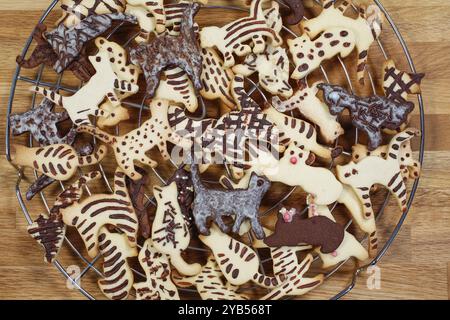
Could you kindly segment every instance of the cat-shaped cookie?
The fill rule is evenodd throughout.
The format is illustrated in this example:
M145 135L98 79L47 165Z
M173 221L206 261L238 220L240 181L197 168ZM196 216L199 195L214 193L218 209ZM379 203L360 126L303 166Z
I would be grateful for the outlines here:
M95 68L96 72L84 86L73 95L69 97L63 96L52 90L37 86L30 89L37 92L58 105L64 107L67 111L72 121L75 125L90 124L89 116L105 116L105 112L97 107L103 101L105 97L115 106L119 105L120 101L115 91L120 91L132 93L136 93L139 89L137 85L120 79L116 74L110 62L109 55L105 52L101 52L94 56L90 56L89 60Z

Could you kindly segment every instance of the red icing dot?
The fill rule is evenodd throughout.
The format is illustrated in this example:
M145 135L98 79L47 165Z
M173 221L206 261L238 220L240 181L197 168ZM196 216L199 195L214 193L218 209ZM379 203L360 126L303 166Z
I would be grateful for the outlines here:
M290 160L291 164L295 164L293 165L297 164L297 160L298 161L296 157L291 157Z

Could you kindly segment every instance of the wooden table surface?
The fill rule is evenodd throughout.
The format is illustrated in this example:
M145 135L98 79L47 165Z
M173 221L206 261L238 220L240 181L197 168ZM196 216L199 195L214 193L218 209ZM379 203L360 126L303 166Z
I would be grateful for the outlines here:
M419 188L411 210L401 231L392 246L379 264L381 275L381 288L369 290L366 282L368 274L364 274L359 278L355 288L345 299L448 299L450 290L450 190L450 134L446 131L450 126L450 41L448 31L450 27L450 0L431 0L427 1L409 0L381 0L396 22L408 45L418 70L427 74L422 86L425 103L426 143L425 161ZM16 66L15 59L42 12L49 5L49 0L0 1L0 60L0 136L0 193L1 203L0 224L0 299L78 299L83 298L78 291L68 289L62 276L53 266L44 264L42 252L26 233L26 223L15 194L16 173L5 159L5 115L11 80ZM344 287L348 280L351 270L350 266L309 297L316 298L326 298ZM28 85L21 84L18 88L14 111L24 111L29 107L30 97L26 90ZM385 214L379 225L384 237L388 235L400 217L394 210ZM390 32L380 38L388 50L389 55L404 60L399 47ZM66 247L62 253L61 260L65 266L86 267ZM82 280L82 285L99 297L95 274L90 270ZM34 217L44 209L37 199L27 204ZM418 126L418 113L416 109L412 123ZM49 19L54 22L58 16L54 12Z

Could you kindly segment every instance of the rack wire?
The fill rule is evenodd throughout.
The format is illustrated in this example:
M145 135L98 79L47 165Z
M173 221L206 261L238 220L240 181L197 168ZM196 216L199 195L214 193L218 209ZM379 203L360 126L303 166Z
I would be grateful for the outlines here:
M74 88L61 85L63 73L59 75L55 83L41 81L44 67L40 67L35 78L26 77L21 75L21 67L17 66L12 82L7 110L7 118L5 139L6 143L6 159L11 162L10 148L11 144L11 138L9 117L12 111L15 97L16 86L19 81L47 87L51 87L71 93L76 92L78 88ZM419 184L419 178L413 183L407 204L407 209L400 217L391 234L376 256L367 264L355 270L347 287L330 298L339 299L348 293L354 288L359 274L371 266L375 266L383 257L395 239L407 216ZM66 236L64 241L71 250L86 266L76 278L72 277L57 259L53 263L55 267L86 298L93 300L94 296L79 284L79 280L90 270L94 271L99 277L103 276L102 272L95 267L95 263L101 258L100 254L91 260L83 255ZM404 53L411 72L417 72L405 41L390 15L379 0L373 0L383 13L392 29ZM16 168L18 176L15 188L17 198L28 225L33 222L22 194L21 183L24 178L23 168ZM424 105L422 94L417 95L420 116L420 129L422 133L420 139L419 162L423 165L425 140ZM260 214L267 215L275 210L295 192L296 188L294 187L278 201L268 209ZM122 104L129 107L139 109L138 126L141 124L143 112L147 108L143 101L139 104L123 101ZM251 88L247 94L252 95L257 92L266 102L266 96L259 86L250 79L245 79L250 82ZM38 23L43 23L60 0L53 0L40 18ZM345 64L339 56L338 61L344 74L349 89L353 92L353 87ZM209 5L203 7L209 9L223 9L239 11L249 11L243 7ZM97 164L107 190L112 191L102 164ZM376 215L376 219L380 218L384 212L390 197L388 191L386 197ZM325 277L328 278L335 274L346 261L343 261L326 273ZM25 57L32 43L32 35L30 35L26 42L21 54ZM201 115L196 119L203 119L206 115L206 105L200 96ZM384 58L388 60L388 55L380 40L377 40L378 47ZM371 73L367 65L366 70L369 76L370 83L374 94L376 93L375 85ZM48 202L44 194L40 191L39 195L47 211L50 212ZM151 168L162 184L166 184L166 181L157 170ZM153 197L146 195L147 199L146 206L156 206ZM330 82L325 68L321 65L320 70L326 82ZM272 259L261 260L260 272L265 273L263 265ZM206 248L190 246L189 249L206 252ZM299 36L284 26L284 31L294 37ZM111 37L123 24L112 29L107 38ZM32 94L31 108L34 108L36 100L36 93ZM195 292L195 290L184 288L179 288L180 291L189 292ZM140 276L145 276L139 271L132 268L133 272ZM31 135L28 142L29 147L34 144ZM127 46L134 37L139 36L136 34L123 45ZM120 127L116 125L115 132L119 135ZM345 227L347 228L353 223L350 219ZM356 128L355 137L358 142L358 130ZM86 187L87 194L91 194L90 189ZM65 186L60 182L60 186L63 191ZM329 210L334 211L336 204ZM38 177L36 170L33 176ZM247 233L251 242L251 234ZM360 241L364 242L368 239L364 238ZM286 5L279 0L280 5ZM172 161L173 167L178 167ZM226 165L228 176L230 173ZM95 137L92 141L95 145ZM302 213L305 214L307 207ZM354 11L358 9L353 6ZM316 261L319 256L315 256Z

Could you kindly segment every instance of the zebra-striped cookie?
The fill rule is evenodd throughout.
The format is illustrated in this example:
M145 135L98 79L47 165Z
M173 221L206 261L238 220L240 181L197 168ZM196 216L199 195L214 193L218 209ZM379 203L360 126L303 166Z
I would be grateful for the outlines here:
M63 12L62 17L56 22L56 26L63 22L66 27L70 27L78 24L82 20L86 18L91 15L97 15L113 13L124 12L126 0L61 0L60 6Z
M355 36L355 43L358 53L357 80L364 85L364 79L366 66L368 59L368 52L371 45L378 38L381 33L381 29L383 20L383 14L377 5L373 4L366 7L362 6L359 7L359 16L355 19L345 15L345 13L352 4L351 0L342 1L335 5L336 0L321 0L323 9L317 17L307 20L302 20L300 26L302 30L310 39L314 39L321 33L334 28L340 28L344 30L349 31Z
M164 0L126 0L127 4L126 6L125 13L131 14L137 18L141 31L139 35L134 39L138 42L147 42L149 39L151 33L155 31L159 34L165 32L165 27L166 19L165 12L163 4Z
M205 300L249 300L248 295L237 293L237 287L222 281L222 273L213 255L210 255L206 263L202 268L201 272L195 276L187 277L173 274L172 278L177 286L183 288L194 286L202 299Z
M222 54L224 58L224 68L232 67L235 63L234 53L239 56L244 56L252 52L256 54L264 51L266 46L266 38L271 40L271 44L275 47L280 46L283 42L273 23L272 19L268 19L265 15L262 6L268 0L253 0L251 4L250 12L249 16L234 21L220 28L215 26L207 27L203 28L200 32L200 40L202 48L209 48L216 47ZM253 48L249 45L244 43L250 41L254 44ZM275 1L271 4L278 7Z
M94 258L99 252L99 246L98 248L100 229L107 224L113 226L125 234L129 246L133 248L137 246L137 239L138 225L137 218L126 187L125 176L124 172L118 168L115 173L114 180L114 194L94 194L82 200L80 199L83 193L83 188L88 180L99 179L101 176L100 172L95 172L82 177L70 187L71 192L76 192L78 198L69 206L65 207L60 210L63 220L66 225L73 226L77 229L84 243L90 257Z
M136 300L178 300L180 299L177 288L172 281L171 276L172 271L170 266L168 257L164 254L155 249L151 239L148 239L143 245L139 253L139 262L146 275L146 280L143 282L135 283L133 286L136 291Z
M274 288L279 286L285 278L284 274L276 277L265 276L259 272L260 260L254 250L245 244L236 240L224 233L213 223L210 229L210 236L199 235L200 240L211 249L221 271L228 282L232 285L239 286L251 281L260 286L267 288Z
M104 278L98 281L99 288L106 297L111 300L122 300L127 299L132 288L134 280L133 272L131 269L127 259L138 255L137 248L135 247L130 247L126 234L114 233L110 232L106 227L102 227L99 231L98 240L99 251L103 258L103 270Z
M61 181L69 180L77 171L79 167L82 167L97 164L105 157L107 150L105 146L100 146L96 152L91 155L85 156L79 156L74 148L66 144L55 144L44 147L36 147L30 148L20 145L13 144L11 147L11 160L14 165L29 167L53 179Z

